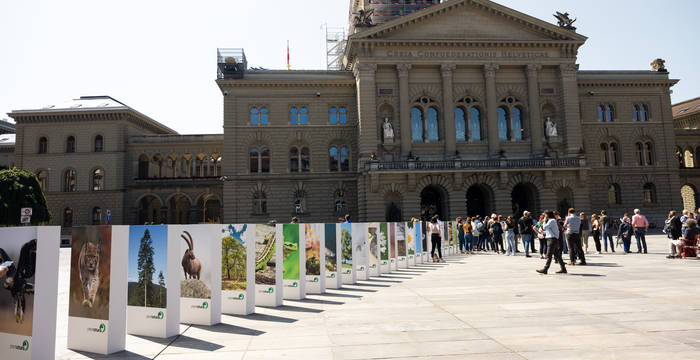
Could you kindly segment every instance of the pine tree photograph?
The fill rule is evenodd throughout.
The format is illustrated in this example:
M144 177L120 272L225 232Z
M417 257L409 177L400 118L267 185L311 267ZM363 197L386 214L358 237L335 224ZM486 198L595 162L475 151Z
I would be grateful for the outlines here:
M128 293L128 305L133 306L159 308L165 308L167 303L166 275L167 253L167 226L131 226L129 237Z

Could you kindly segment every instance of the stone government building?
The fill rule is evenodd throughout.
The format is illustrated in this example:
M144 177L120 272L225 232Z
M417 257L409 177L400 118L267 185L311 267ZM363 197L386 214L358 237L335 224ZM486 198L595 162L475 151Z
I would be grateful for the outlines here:
M700 151L696 117L687 121L671 106L670 89L675 83L659 59L651 71L579 71L576 53L588 38L578 33L565 16L557 26L486 0L452 0L411 5L353 0L351 4L351 25L339 70L307 71L249 69L242 49L219 49L217 81L224 103L224 134L182 135L108 96L83 97L62 105L14 111L8 115L17 121L13 163L39 176L56 223L66 227L105 222L108 208L113 224L216 222L247 222L286 221L297 215L304 222L331 222L348 212L358 221L395 220L439 214L443 218L496 212L508 215L528 210L579 208L586 211L607 209L615 216L639 206L656 224L665 219L668 209L696 204L700 176L692 157Z

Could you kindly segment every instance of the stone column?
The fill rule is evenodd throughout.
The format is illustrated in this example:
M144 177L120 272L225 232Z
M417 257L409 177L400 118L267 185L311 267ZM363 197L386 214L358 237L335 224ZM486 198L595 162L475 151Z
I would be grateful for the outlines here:
M489 156L494 157L498 156L500 151L500 141L498 135L498 119L497 114L498 104L498 100L496 96L496 72L499 68L499 64L492 63L490 64L485 64L484 68L485 85L486 97L487 129L487 136Z
M538 64L530 64L526 66L528 89L529 122L530 141L531 143L531 155L541 155L543 148L542 140L543 136L543 124L540 111L539 102L539 96L538 73L542 66Z
M412 129L410 116L409 89L409 71L411 68L411 64L398 64L397 69L399 84L399 100L400 134L401 156L407 156L411 149L412 138L411 133Z
M456 133L453 106L453 75L456 68L456 64L441 64L443 102L443 115L444 123L445 149L446 155L451 156L455 154L456 148Z
M582 147L582 135L579 101L577 78L578 69L578 65L574 63L560 64L560 73L562 93L561 97L562 103L564 126L557 124L558 130L565 130L564 134L567 148L569 155L576 155Z
M368 159L371 153L377 151L377 146L378 142L377 135L377 126L376 93L375 76L377 68L377 64L365 63L357 63L354 68L354 74L356 82L357 94L358 124L359 133L358 146L359 160L364 159Z

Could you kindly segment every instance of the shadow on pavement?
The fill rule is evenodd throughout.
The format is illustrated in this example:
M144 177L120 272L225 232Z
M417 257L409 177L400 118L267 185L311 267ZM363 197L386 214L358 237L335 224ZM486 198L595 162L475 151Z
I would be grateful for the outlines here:
M150 359L150 358L128 351L123 351L109 355L105 355L97 354L89 352L73 350L76 354L80 354L80 355L90 359L103 359L117 357L117 358L140 359Z
M389 287L392 285L378 284L367 283L364 281L370 281L368 280L361 280L364 282L360 282L356 283L357 286L361 286L376 287Z
M594 263L588 262L586 266L593 267L622 267L622 266L616 263Z
M588 277L606 277L606 275L598 274L584 274L568 273L569 276L573 276Z
M360 292L377 292L377 290L369 289L356 288L352 287L346 287L349 286L359 286L357 285L345 285L340 289L336 289L336 291L341 291Z
M169 345L172 347L184 348L197 350L208 351L212 352L223 348L223 346L218 344L194 338L184 335L179 335L181 336L174 341Z
M291 305L283 305L278 307L274 308L275 310L284 311L296 312L313 313L319 313L324 311L325 310L310 308Z
M266 333L263 331L242 327L224 323L220 323L212 326L198 326L193 325L192 327L199 329L220 333L235 334L243 335L258 336Z
M336 305L342 305L346 302L327 300L322 299L318 299L308 298L308 297L303 300L285 300L291 302L308 303L315 304ZM321 296L323 295L313 294L316 296Z
M366 280L366 281L373 282L377 282L394 283L402 283L402 281L398 280L381 279L385 276L383 275L381 275L381 276L377 278L378 277L371 278L370 280Z
M327 292L319 296L339 297L350 298L360 298L363 296L357 295L346 294L330 292L327 291ZM340 290L338 289L332 289L335 291Z
M292 323L297 321L297 319L271 315L258 313L247 315L231 315L231 316L249 320L267 321L272 322L288 323ZM272 307L261 307L274 310L278 308Z

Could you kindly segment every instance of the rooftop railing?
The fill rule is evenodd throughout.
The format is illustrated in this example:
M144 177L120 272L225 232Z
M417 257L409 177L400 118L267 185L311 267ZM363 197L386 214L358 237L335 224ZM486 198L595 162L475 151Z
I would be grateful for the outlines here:
M542 159L503 159L481 160L442 160L438 161L428 160L414 160L386 161L372 160L364 162L363 166L364 172L375 171L434 171L457 170L487 170L510 169L535 169L558 168L576 168L585 166L585 159L581 158L549 159L544 158Z

